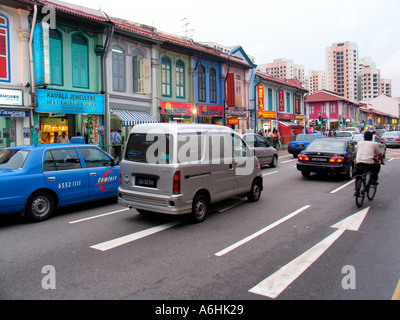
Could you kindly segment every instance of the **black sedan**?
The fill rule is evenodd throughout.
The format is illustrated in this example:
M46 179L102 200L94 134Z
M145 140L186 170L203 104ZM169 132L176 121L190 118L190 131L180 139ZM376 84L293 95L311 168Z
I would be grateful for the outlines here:
M298 156L297 169L302 172L303 177L309 177L312 172L316 173L337 174L344 174L346 178L351 179L353 175L353 170L355 166L356 154L356 142L350 139L342 139L329 138L325 139L316 139Z

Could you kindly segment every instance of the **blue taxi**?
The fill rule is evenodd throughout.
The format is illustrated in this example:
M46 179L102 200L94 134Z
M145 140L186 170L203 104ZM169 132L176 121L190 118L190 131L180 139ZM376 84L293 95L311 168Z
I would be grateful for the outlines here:
M299 134L297 135L295 140L289 143L288 148L288 153L292 154L294 158L298 158L297 157L303 150L307 148L310 143L316 139L323 138L325 137L320 133L308 133L306 134Z
M111 197L116 197L120 181L120 168L118 162L97 146L85 144L49 144L45 145L18 146L6 148L0 151L0 214L11 213L21 213L31 221L42 221L48 219L56 208Z

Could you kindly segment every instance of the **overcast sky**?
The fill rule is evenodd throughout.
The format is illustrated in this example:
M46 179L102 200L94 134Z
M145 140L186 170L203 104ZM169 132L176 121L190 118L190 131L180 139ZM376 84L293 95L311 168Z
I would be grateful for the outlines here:
M187 27L188 33L195 41L214 42L226 46L241 45L247 54L256 58L256 64L268 63L279 58L293 59L294 63L304 65L306 73L310 70L325 70L325 48L337 42L351 41L356 42L359 48L359 57L371 57L381 71L381 77L392 80L392 95L400 98L400 0L394 0L204 0L198 1L184 0L68 0L66 2L103 10L109 15L156 27L159 30L185 36L185 22L190 23Z

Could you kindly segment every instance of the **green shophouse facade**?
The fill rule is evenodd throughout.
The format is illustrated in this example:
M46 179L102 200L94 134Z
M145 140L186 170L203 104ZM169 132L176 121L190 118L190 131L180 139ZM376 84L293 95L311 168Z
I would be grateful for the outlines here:
M87 138L87 142L103 147L104 96L102 90L102 64L103 42L103 30L108 20L101 11L95 10L87 14L68 8L52 5L54 9L55 24L43 23L43 16L39 0L36 21L32 12L31 21L34 26L33 51L35 59L35 92L36 100L33 120L35 129L32 138L32 143L54 142L54 135L56 131L60 136L64 130L69 139L79 133Z

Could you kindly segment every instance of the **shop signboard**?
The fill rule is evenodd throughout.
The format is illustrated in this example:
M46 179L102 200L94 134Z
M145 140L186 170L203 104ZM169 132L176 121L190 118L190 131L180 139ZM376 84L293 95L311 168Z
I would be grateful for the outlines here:
M260 110L264 110L264 86L262 85L258 85L257 89L258 95L258 109Z
M278 100L279 112L284 112L284 89L283 91L282 89L278 91Z
M21 90L20 90L0 89L0 105L22 106L23 104L23 95L22 90Z
M223 117L223 106L207 105L199 105L199 116L206 116Z
M227 107L235 107L235 84L234 75L233 73L229 73L227 76L227 80L226 84L227 88Z
M43 85L51 83L50 74L50 62L49 29L49 24L43 22L36 25L34 29L33 44L34 65L35 81L35 85Z
M177 103L173 102L161 101L161 114L166 115L182 115L191 116L192 114L192 104L188 103Z
M36 93L37 101L36 112L51 113L80 114L104 114L104 95L98 94L90 94L78 92L73 92L49 90L37 89Z
M22 118L30 116L28 111L18 110L11 110L5 109L7 110L1 110L0 108L0 117L7 117Z
M260 118L276 118L276 112L274 111L262 111L258 110L257 113L257 117Z

